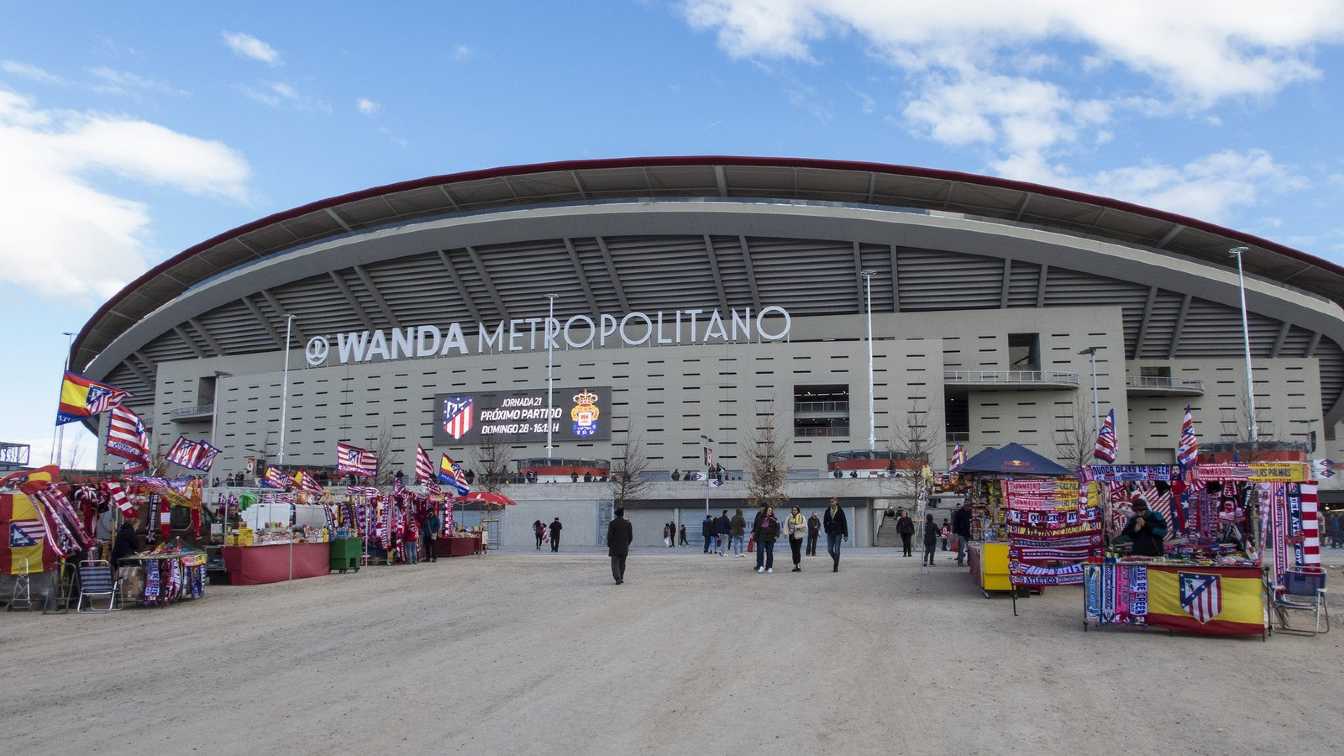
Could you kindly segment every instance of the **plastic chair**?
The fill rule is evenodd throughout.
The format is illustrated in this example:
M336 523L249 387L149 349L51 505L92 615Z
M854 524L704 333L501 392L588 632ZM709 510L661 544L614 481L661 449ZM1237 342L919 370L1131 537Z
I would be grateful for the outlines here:
M1280 622L1280 631L1285 632L1309 635L1328 633L1330 628L1328 610L1326 602L1326 574L1324 570L1319 569L1307 571L1285 571L1283 582L1283 590L1275 600L1274 606ZM1314 622L1314 629L1289 627L1287 611L1312 611Z
M77 613L109 613L117 608L116 602L121 580L114 580L111 575L111 564L104 560L86 560L79 563L80 590L77 606ZM108 605L106 609L98 610L93 608L94 597L107 597ZM90 609L83 609L83 603L86 597L89 597Z

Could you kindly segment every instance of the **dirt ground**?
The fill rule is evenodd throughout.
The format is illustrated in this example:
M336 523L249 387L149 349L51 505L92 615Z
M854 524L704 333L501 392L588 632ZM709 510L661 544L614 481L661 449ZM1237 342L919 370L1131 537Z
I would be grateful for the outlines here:
M0 709L9 753L443 753L755 753L767 751L838 753L1337 753L1344 734L1344 678L1339 673L1344 628L1319 638L1275 637L1268 642L1175 636L1162 632L1082 632L1079 589L1055 589L1020 603L1016 618L1007 599L984 599L964 572L942 557L930 573L884 549L847 554L837 575L820 558L806 560L802 574L756 575L745 560L652 550L631 556L626 585L614 586L603 554L506 553L248 588L212 587L205 601L104 616L1 614L0 666L7 671Z

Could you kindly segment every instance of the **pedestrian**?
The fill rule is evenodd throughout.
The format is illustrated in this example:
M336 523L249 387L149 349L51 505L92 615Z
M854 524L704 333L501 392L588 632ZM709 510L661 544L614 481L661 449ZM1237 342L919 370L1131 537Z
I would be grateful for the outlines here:
M678 481L682 478L679 469L674 469L671 474L671 479L674 481Z
M841 544L842 540L847 541L848 537L848 530L847 521L844 511L839 507L838 499L833 497L830 501L828 508L823 515L823 527L828 537L828 543L827 550L833 560L833 572L838 572Z
M948 539L951 534L950 524L947 518L944 518L940 528L941 548L940 550L944 551L948 550Z
M665 522L662 530L665 547L671 547L673 543L673 537L670 523Z
M726 556L732 529L731 520L728 516L726 508L715 521L715 529L719 556Z
M736 557L740 558L745 557L745 542L746 522L741 509L737 508L730 522L731 532L731 544Z
M686 528L685 524L681 524L678 531L679 535L679 544L685 546L690 546L687 538Z
M702 523L703 551L704 554L709 554L712 548L716 531L714 521L711 515L707 513Z
M953 513L952 522L952 530L957 542L957 566L962 566L966 557L967 543L971 536L971 508L969 502L965 502Z
M541 550L542 544L545 537L546 527L539 519L534 521L533 528L536 545L536 550Z
M897 532L901 538L904 558L912 556L912 538L915 531L915 527L913 521L904 510L900 510L896 525L897 525Z
M924 531L923 535L925 552L923 560L923 564L930 566L934 566L934 558L936 551L937 542L940 532L939 526L935 523L932 514L926 514L926 520L924 524Z
M420 539L418 524L414 516L407 516L405 528L404 541L406 561L407 564L418 564L418 544Z
M753 525L753 533L757 548L756 567L756 573L773 573L773 550L774 544L780 532L780 525L775 515L773 507L768 506L757 513Z
M819 534L821 527L821 520L814 511L807 519L807 529L806 556L816 556L816 550Z
M617 507L614 513L615 517L609 524L608 528L607 539L611 561L612 575L616 585L623 585L626 563L630 546L633 540L632 524L624 518L624 507Z
M794 506L786 523L786 530L788 535L793 565L793 572L800 572L801 553L803 541L807 534L808 527L799 507Z
M549 527L551 552L558 552L560 537L560 533L563 527L557 515Z
M442 527L442 522L439 516L437 505L431 511L426 521L426 526L424 531L425 551L425 555L428 561L433 562L437 562L436 546L436 542Z

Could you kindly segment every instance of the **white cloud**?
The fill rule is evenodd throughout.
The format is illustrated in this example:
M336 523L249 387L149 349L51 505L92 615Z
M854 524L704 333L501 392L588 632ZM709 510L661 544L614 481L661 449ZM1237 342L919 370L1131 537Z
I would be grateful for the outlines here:
M225 31L221 33L225 44L236 54L242 57L272 65L278 65L280 61L280 53L270 45L256 37L245 33Z
M151 220L149 208L143 203L97 188L91 179L103 172L146 185L165 186L194 194L246 201L250 169L242 155L220 142L191 137L143 120L100 113L40 110L30 98L0 88L0 155L6 156L5 181L0 183L0 226L7 230L0 238L0 279L49 295L107 297L148 266L147 242Z
M191 93L163 82L147 78L131 72L122 71L105 66L100 66L87 70L97 81L93 86L96 91L109 94L135 94L139 92L156 93L183 96Z
M1303 0L1280 12L1267 10L1263 3L1235 0L1176 3L1142 0L1118 3L1085 3L1072 0L1025 0L1019 3L985 3L978 0L930 0L903 2L884 0L687 0L683 12L694 27L717 31L719 45L733 57L773 57L812 61L815 42L853 32L893 62L907 69L982 67L996 56L1020 52L1022 46L1050 41L1081 46L1086 67L1104 59L1151 78L1172 91L1208 103L1230 96L1270 94L1289 84L1321 75L1311 61L1312 45L1344 38L1344 0Z
M377 113L381 110L381 104L368 98L361 97L356 100L356 108L362 114L371 116Z
M274 108L290 108L302 111L319 111L328 113L332 111L331 105L324 100L303 94L292 85L282 81L268 82L260 87L240 85L239 89L249 98Z
M36 65L19 61L5 60L0 62L0 72L41 83L62 85L66 83L63 78Z
M457 44L453 50L453 56L455 61L463 62L471 58L474 54L474 50L470 47L464 44Z

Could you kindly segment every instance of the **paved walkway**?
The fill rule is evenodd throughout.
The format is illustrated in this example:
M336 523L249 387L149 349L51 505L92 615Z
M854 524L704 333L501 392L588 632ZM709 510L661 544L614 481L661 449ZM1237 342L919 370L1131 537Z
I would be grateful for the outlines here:
M1317 639L1277 637L1268 643L1175 636L1160 632L1082 632L1078 590L1059 588L1020 603L1021 616L1013 617L1009 600L984 600L963 571L942 565L924 573L917 562L875 550L851 550L835 575L822 557L808 561L802 574L756 575L747 561L652 549L631 558L626 586L611 585L606 557L596 553L497 554L249 588L214 587L205 602L102 616L0 615L7 634L0 655L6 678L0 720L8 723L5 752L20 753L487 753L1106 753L1335 753L1344 732L1338 709L1344 683L1336 668L1344 646L1344 631Z

